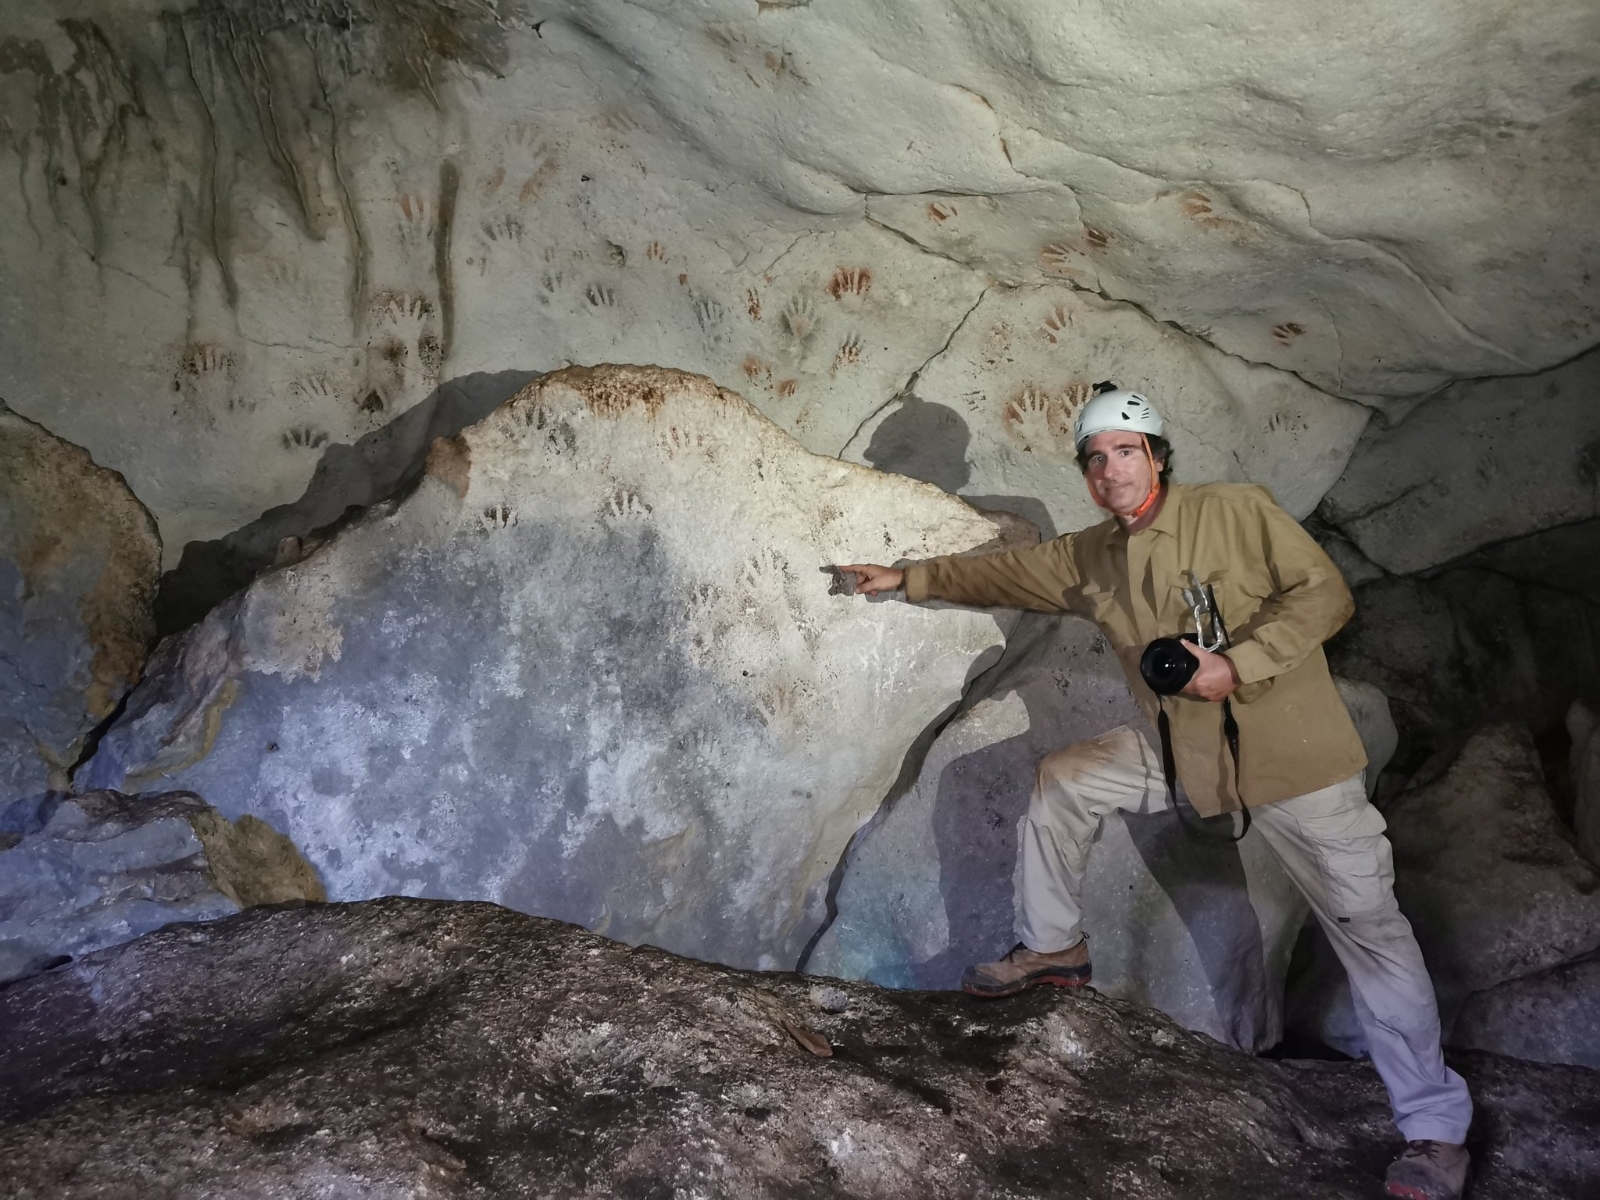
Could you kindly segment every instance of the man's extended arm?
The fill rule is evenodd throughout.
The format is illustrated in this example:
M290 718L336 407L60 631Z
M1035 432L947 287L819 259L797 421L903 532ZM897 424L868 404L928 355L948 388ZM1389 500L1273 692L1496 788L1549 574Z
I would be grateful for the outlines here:
M1244 627L1233 632L1233 644L1226 654L1235 667L1240 684L1248 685L1296 668L1347 622L1355 610L1351 593L1336 566L1316 542L1262 489L1252 489L1255 494L1252 512L1259 525L1260 544L1274 581L1274 594Z
M968 557L945 556L906 566L904 584L907 601L941 600L964 605L1018 608L1054 613L1071 611L1068 593L1079 586L1080 577L1072 551L1072 534L1040 544L1005 552Z
M867 594L904 589L906 600L916 603L935 599L965 605L1021 608L1056 613L1071 611L1069 591L1077 587L1080 578L1071 552L1071 534L1043 544L1006 552L968 556L946 556L909 564L902 569L869 564L840 565L837 569L857 575L856 589Z

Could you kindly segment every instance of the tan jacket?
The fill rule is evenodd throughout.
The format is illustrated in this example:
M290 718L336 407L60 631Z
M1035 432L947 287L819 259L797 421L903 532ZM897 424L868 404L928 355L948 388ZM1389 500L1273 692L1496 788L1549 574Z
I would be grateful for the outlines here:
M931 600L1081 615L1097 623L1118 655L1136 698L1153 724L1158 700L1140 678L1137 662L1151 639L1193 631L1193 620L1181 594L1187 569L1212 587L1233 645L1229 652L1242 683L1231 704L1240 729L1241 780L1236 783L1222 728L1222 705L1180 695L1166 698L1179 777L1196 811L1208 815L1255 806L1311 792L1348 778L1366 766L1365 751L1334 685L1321 647L1353 614L1352 595L1331 559L1262 487L1213 483L1199 486L1172 485L1153 525L1129 537L1114 520L1033 547L967 558L943 557L909 565L904 579L907 600Z

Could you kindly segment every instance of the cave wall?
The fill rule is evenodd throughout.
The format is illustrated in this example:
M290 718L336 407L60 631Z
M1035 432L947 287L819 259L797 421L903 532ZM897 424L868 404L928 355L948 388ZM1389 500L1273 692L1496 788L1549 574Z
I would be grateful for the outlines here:
M383 428L453 378L607 360L681 366L738 388L811 450L861 459L900 396L939 406L972 496L1029 496L1062 529L1092 515L1067 465L1066 427L1088 384L1113 374L1163 397L1186 449L1180 473L1266 481L1304 516L1338 475L1369 409L1402 413L1414 397L1461 378L1529 373L1563 361L1595 341L1594 229L1570 224L1593 178L1597 64L1594 9L1584 3L1358 6L1321 14L1105 3L1064 12L1025 3L720 3L697 6L474 0L204 3L20 0L0 44L0 255L5 265L0 395L122 473L160 520L169 568L190 542L218 539L300 496L325 453Z
M717 0L702 4L501 0L14 0L0 42L0 398L117 473L156 519L167 577L155 614L163 633L184 629L280 558L288 567L379 502L419 486L429 445L482 422L537 375L573 364L638 363L690 371L738 393L807 451L922 479L1055 534L1097 518L1071 460L1070 422L1097 379L1113 378L1155 396L1171 426L1179 478L1258 481L1316 529L1358 588L1360 614L1332 651L1341 672L1377 684L1396 702L1405 771L1474 724L1511 715L1550 728L1595 679L1595 554L1600 232L1588 218L1600 162L1600 11L1582 0L1259 9L1206 1L1052 6L1020 0ZM815 921L834 853L882 792L841 805L768 941L793 954ZM873 744L913 778L935 726ZM213 804L286 813L251 784ZM764 933L735 938L739 961L760 962ZM421 889L403 870L382 886Z

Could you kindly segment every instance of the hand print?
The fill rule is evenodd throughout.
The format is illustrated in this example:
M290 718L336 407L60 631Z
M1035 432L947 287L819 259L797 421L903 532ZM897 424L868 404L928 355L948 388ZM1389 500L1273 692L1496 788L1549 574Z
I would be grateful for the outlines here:
M841 300L848 296L860 298L871 289L873 279L872 272L866 267L838 268L825 288L834 299Z
M518 522L518 515L515 509L505 502L499 502L485 507L479 514L480 528L487 533L498 532L515 526Z
M837 351L833 361L831 373L835 375L841 370L858 364L861 358L862 343L859 334L852 332L846 338Z
M1043 320L1042 327L1050 344L1057 344L1059 337L1064 337L1064 331L1070 322L1070 314L1064 305L1055 305Z
M801 343L807 342L817 329L817 320L814 306L808 298L802 295L797 295L791 299L784 309L782 315L783 328L794 341Z
M285 449L319 449L329 441L327 433L308 426L295 426L287 430L282 436L281 440Z

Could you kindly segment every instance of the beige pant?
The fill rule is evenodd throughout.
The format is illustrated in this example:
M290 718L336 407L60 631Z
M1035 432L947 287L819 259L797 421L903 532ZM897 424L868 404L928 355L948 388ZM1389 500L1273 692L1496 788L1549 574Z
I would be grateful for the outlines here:
M1392 855L1382 815L1368 802L1360 775L1311 793L1251 809L1251 837L1261 836L1307 900L1348 974L1354 1003L1373 1061L1388 1090L1397 1125L1406 1139L1463 1142L1473 1111L1464 1081L1443 1064L1436 1002L1429 974L1410 926L1394 900ZM1071 946L1082 937L1081 888L1090 846L1104 816L1115 810L1150 813L1170 808L1158 751L1135 729L1124 727L1051 754L1040 763L1029 811L1019 830L1021 868L1017 902L1019 939L1032 950L1049 953Z

